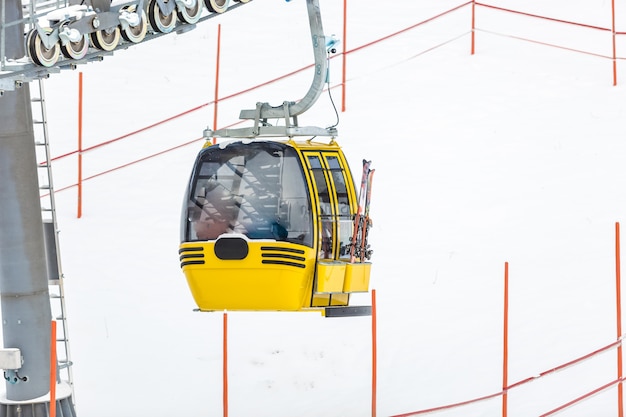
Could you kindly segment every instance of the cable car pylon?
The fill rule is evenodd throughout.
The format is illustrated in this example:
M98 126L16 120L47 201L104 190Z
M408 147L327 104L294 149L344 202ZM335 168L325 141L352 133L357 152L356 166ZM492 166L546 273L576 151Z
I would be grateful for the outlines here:
M318 311L327 317L371 315L371 306L350 306L350 296L355 293L368 293L372 251L366 243L369 229L369 209L358 202L367 196L362 192L357 196L353 177L345 155L336 141L337 129L298 125L298 117L313 106L321 94L327 78L329 45L331 50L337 40L326 43L318 0L306 0L315 61L313 81L303 98L297 102L287 101L276 107L258 102L255 109L241 111L240 119L253 121L252 126L237 129L205 130L206 145L197 155L184 199L181 225L180 264L199 311ZM230 139L223 143L211 145L211 138ZM270 125L269 119L284 120L284 125ZM366 182L371 185L371 172L368 161ZM327 137L322 142L315 137Z

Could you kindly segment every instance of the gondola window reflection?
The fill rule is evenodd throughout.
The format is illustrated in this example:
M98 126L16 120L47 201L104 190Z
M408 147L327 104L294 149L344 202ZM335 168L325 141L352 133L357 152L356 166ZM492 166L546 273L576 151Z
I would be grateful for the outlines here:
M200 160L190 186L189 198L187 202L189 215L184 238L191 241L213 240L225 233L241 233L252 239L269 239L292 242L312 246L310 200L297 153L291 148L262 142L257 144L234 143L224 148L217 147L206 148L200 156Z

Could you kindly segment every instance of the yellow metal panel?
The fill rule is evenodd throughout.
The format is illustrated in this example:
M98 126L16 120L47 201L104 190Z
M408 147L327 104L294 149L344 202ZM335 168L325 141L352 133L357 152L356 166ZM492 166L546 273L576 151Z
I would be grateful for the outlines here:
M301 273L295 274L289 271L282 271L278 268L263 270L243 269L190 271L186 274L188 283L193 296L200 310L285 310L294 311L303 308L308 295L306 288L306 277Z
M322 307L329 306L330 302L330 294L314 294L313 297L311 304L311 307Z
M342 292L344 286L344 282L346 263L337 261L321 261L317 263L317 276L316 293L335 293Z
M285 263L267 263L276 257L264 258L262 254L268 254L267 246L290 248L295 245L284 242L254 242L250 241L248 256L242 260L223 260L216 257L213 248L216 242L203 242L183 243L180 247L203 247L204 264L192 263L183 266L183 270L193 297L200 310L258 310L275 311L279 310L296 311L309 306L313 282L313 272L315 264L315 255L313 249L301 245L297 247L303 249L303 267L298 267Z
M331 298L330 302L331 301L330 305L333 306L347 306L349 302L349 294L343 293L339 294L332 294Z
M369 291L369 284L371 267L371 263L367 262L363 263L346 263L346 273L344 283L343 292L347 293L354 292L365 292Z

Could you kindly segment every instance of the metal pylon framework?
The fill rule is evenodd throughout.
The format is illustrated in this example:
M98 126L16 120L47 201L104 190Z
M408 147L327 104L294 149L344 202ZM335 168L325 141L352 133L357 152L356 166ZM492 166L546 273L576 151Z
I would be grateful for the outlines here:
M38 81L31 83L31 98L33 117L34 134L37 157L37 167L39 171L39 188L42 194L41 204L46 252L49 290L52 318L57 321L57 357L58 377L59 381L67 383L72 391L72 402L73 400L74 385L70 349L70 344L64 286L64 275L62 270L59 240L59 230L57 220L50 147L44 86L44 81L40 79Z
M19 88L25 83L40 78L45 78L64 69L74 69L83 64L102 60L116 51L172 33L183 33L195 28L197 24L237 8L253 0L124 0L120 1L102 0L22 0L21 18L4 18L3 10L9 8L12 0L0 0L0 94ZM25 55L21 57L7 57L7 34L18 26L24 26Z

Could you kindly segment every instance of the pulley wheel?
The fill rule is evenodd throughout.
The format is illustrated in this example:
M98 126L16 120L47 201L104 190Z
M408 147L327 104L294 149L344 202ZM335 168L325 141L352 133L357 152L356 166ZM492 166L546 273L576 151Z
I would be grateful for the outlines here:
M198 0L194 0L195 4L191 7L185 7L177 8L177 15L179 20L188 24L192 24L196 23L200 19L202 11L202 3Z
M57 61L59 56L60 48L58 41L48 49L45 46L39 34L35 28L27 35L27 43L29 56L35 64L46 67L52 67ZM53 30L50 28L45 28L44 30L49 33Z
M150 0L148 6L148 16L150 24L153 30L163 33L167 33L171 32L174 28L176 24L176 13L173 12L168 15L164 15L161 11L158 4L157 0ZM167 3L171 0L166 0L163 2Z
M105 51L112 51L118 46L120 38L120 31L119 27L115 27L108 29L102 30L91 33L91 42L95 48Z
M204 0L204 2L207 8L210 12L217 13L222 13L226 11L228 7L229 4L229 0Z
M147 27L148 27L146 14L142 9L141 14L141 21L138 25L134 26L128 26L125 28L120 28L122 38L128 42L137 43L141 42L145 38L147 31Z
M60 47L61 53L67 58L72 59L79 60L85 57L88 51L89 45L89 39L86 33L79 41L75 42L69 42L65 45L61 44Z

